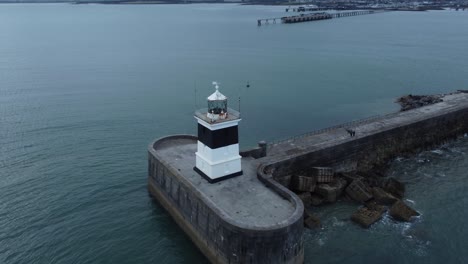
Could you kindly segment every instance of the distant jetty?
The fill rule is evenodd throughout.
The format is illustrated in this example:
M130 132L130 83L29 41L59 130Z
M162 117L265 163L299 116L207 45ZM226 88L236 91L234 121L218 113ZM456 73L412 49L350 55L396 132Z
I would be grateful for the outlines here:
M149 145L148 180L148 190L166 210L212 263L304 263L303 228L321 225L319 221L310 210L317 200L325 203L335 201L342 193L364 205L351 218L357 223L366 227L377 221L386 209L396 220L409 221L419 213L409 207L401 199L405 187L395 180L382 178L381 168L397 156L424 150L454 139L468 132L468 93L461 91L439 97L435 100L420 98L408 101L414 108L385 115L343 124L268 144L262 141L255 149L240 152L243 173L212 184L192 168L199 166L210 175L209 168L233 160L222 156L237 158L237 153L229 153L230 144L238 144L233 130L222 132L210 132L199 126L199 136L175 135L159 139ZM223 160L218 162L207 161L208 170L196 161L197 157L214 153L217 144L221 150L212 158ZM227 129L223 122L209 119L206 127L214 129ZM230 116L230 112L227 108L219 114ZM238 168L231 170L226 168L226 174L236 172ZM204 144L209 145L207 154L203 154L206 148ZM216 113L208 109L207 116Z
M297 23L313 21L325 20L329 19L346 17L364 15L380 13L384 12L388 12L388 10L361 10L357 11L353 11L333 13L321 12L310 13L283 17L267 18L257 20L257 25L259 26L272 23L274 24L278 21L286 24Z

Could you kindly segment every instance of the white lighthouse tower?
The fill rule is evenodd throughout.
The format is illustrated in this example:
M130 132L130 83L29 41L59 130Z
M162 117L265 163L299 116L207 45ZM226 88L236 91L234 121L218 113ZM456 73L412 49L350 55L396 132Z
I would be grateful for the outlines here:
M242 175L241 162L241 157L239 153L238 123L241 121L239 112L228 108L227 105L227 97L219 92L219 86L217 82L213 82L216 91L207 98L208 102L208 108L196 111L195 116L198 122L198 143L196 155L196 165L193 169L211 183L213 183L236 176Z

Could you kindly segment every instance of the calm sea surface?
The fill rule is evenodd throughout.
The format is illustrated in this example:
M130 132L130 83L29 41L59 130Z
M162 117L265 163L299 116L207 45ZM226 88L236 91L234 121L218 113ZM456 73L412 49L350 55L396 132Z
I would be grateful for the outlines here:
M277 139L343 122L397 110L394 99L401 94L439 93L468 88L468 12L441 11L433 12L396 12L290 25L256 26L256 18L284 16L283 7L223 5L101 5L34 4L28 5L0 5L0 263L204 263L208 262L161 207L149 198L146 189L146 146L155 138L174 133L195 133L196 124L191 113L195 108L205 106L204 98L212 92L211 81L221 81L221 90L231 98L231 107L237 108L240 95L242 115L241 139L244 149L262 139ZM305 234L306 263L364 263L465 263L468 256L468 138L416 156L395 161L390 173L407 184L407 199L423 215L413 224L394 223L388 216L368 230L361 229L347 220L357 205L343 203L318 210L324 225L323 230L309 231Z

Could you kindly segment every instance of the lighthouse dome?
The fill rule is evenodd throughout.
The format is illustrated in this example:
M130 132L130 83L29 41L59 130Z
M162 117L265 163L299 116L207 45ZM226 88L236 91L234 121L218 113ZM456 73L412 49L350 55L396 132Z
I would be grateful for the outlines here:
M208 101L220 101L227 100L227 97L225 96L220 92L219 91L219 84L217 82L213 82L213 84L215 87L216 91L207 98Z
M220 101L227 100L227 97L220 92L218 91L220 90L217 90L207 98L209 102L210 101Z

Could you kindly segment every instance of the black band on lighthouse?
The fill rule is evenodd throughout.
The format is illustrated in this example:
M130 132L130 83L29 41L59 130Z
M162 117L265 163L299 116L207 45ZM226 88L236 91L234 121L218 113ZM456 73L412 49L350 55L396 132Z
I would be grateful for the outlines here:
M233 126L221 129L215 130L211 130L200 124L198 124L198 140L210 148L214 149L231 145L239 143L238 134L238 126Z

